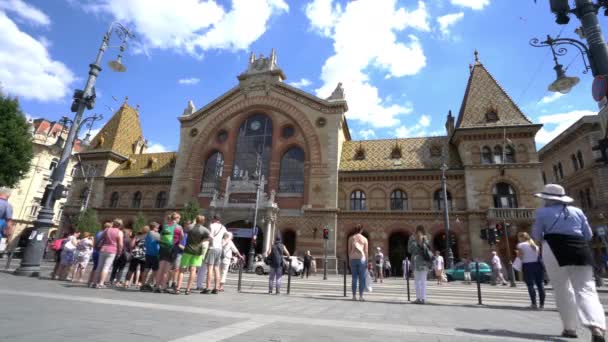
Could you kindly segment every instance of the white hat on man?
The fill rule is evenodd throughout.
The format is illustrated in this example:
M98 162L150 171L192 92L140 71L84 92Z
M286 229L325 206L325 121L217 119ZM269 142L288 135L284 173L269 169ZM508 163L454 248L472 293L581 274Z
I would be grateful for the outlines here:
M564 203L570 203L574 202L574 199L566 195L565 190L561 185L555 184L545 184L543 191L534 195L539 198L548 200L552 200Z

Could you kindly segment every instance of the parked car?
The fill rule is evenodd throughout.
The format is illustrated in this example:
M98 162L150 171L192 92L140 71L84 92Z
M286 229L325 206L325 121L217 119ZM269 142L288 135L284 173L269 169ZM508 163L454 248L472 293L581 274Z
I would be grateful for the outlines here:
M290 258L292 262L291 269L292 275L300 275L303 270L304 266L303 265L303 260L295 256L290 256L292 257L284 257L284 273L287 274L287 272L289 265L289 260Z
M453 281L457 280L464 281L464 262L460 262L456 264L455 263L454 267L445 271L446 276L448 281ZM480 262L479 264L480 282L490 282L492 274L491 268L488 264L484 262ZM477 278L477 274L474 262L471 262L471 280L476 282Z
M267 264L266 263L264 258L261 259L263 260L259 260L254 263L254 267L253 268L255 272L257 275L261 275L268 274L270 271L270 266Z

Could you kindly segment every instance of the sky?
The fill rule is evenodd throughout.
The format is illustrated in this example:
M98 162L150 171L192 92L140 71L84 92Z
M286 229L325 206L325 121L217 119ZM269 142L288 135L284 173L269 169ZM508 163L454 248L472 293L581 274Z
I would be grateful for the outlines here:
M473 50L478 49L480 60L527 116L545 127L537 134L537 146L544 145L582 116L596 114L598 106L591 96L592 73L585 74L581 57L573 47L561 60L568 75L580 77L581 81L568 95L559 96L546 90L555 77L549 48L534 48L529 45L530 39L547 35L578 38L574 31L581 24L574 16L568 25L556 25L547 1L519 0L356 0L28 0L0 0L0 84L3 92L19 97L22 109L29 117L56 120L65 115L71 116L70 107L73 91L84 87L89 65L95 58L103 36L112 21L117 21L135 33L124 54L125 73L115 73L106 65L118 55L119 38L114 35L104 56L102 70L96 84L97 96L96 108L86 114L101 113L105 118L92 129L98 130L127 97L130 105L139 105L143 131L152 152L177 150L179 143L179 117L190 99L199 109L236 85L236 76L246 69L249 53L268 55L273 47L277 50L277 62L287 76L286 82L321 98L327 98L338 83L342 81L349 107L347 117L353 140L445 135L445 119L449 109L458 114L469 75L469 64L474 62ZM608 32L605 16L599 16L603 31Z

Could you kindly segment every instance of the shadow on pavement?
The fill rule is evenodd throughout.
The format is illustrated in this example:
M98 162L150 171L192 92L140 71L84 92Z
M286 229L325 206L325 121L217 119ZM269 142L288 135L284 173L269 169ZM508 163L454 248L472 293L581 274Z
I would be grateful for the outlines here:
M534 340L545 341L569 341L552 335L529 333L525 333L512 331L508 330L488 329L479 329L461 328L457 328L454 330L470 334L501 337L508 337L520 339Z

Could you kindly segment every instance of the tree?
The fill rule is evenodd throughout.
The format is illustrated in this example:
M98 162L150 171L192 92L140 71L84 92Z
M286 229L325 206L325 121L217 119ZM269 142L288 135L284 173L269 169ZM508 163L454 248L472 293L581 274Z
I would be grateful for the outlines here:
M132 230L133 234L136 234L140 232L142 228L146 225L146 219L142 212L138 212L134 219L133 224Z
M29 125L19 106L18 100L6 96L0 92L0 155L3 159L0 163L0 186L14 187L29 171L33 154L33 147L31 134L29 132Z
M82 232L86 232L95 233L101 229L101 225L98 218L96 210L89 208L80 213L77 219L76 227L77 231Z
M181 217L181 219L180 224L183 226L187 220L188 221L193 222L200 213L200 207L197 201L192 200L187 203L180 213Z

